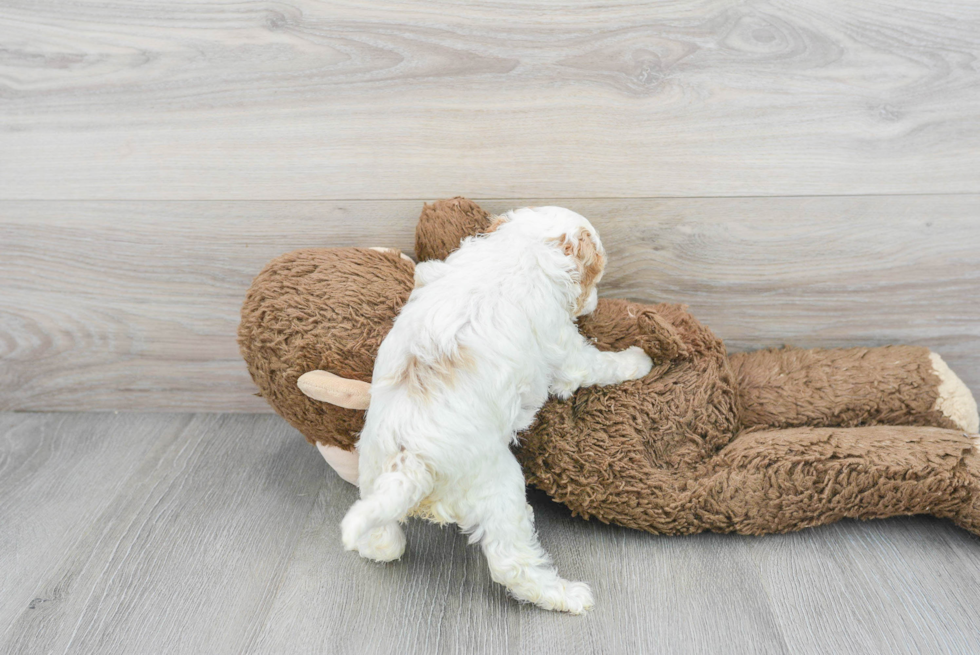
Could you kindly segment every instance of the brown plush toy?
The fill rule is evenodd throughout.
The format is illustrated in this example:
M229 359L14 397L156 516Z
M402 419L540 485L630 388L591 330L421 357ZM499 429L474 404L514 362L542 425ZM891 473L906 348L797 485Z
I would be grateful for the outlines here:
M980 455L977 451L978 408L970 392L937 355L922 347L896 346L834 350L779 349L728 355L723 343L679 305L647 305L604 298L594 313L580 320L580 329L602 349L618 351L637 344L653 358L655 366L647 377L615 386L582 388L568 400L548 399L517 451L528 481L581 516L663 534L686 534L705 530L758 534L790 531L851 517L863 519L922 513L948 518L980 534ZM243 307L238 340L253 379L274 409L318 447L330 463L349 481L356 480L355 444L369 400L369 384L378 347L413 288L414 263L396 250L343 248L296 251L273 260L255 279ZM464 238L488 229L490 216L469 200L457 198L425 206L415 235L418 260L446 257Z

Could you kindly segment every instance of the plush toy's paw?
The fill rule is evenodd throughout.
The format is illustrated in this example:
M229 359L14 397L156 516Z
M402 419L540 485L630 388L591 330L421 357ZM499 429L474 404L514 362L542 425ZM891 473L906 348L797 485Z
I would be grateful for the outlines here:
M399 559L404 553L406 546L406 537L401 527L396 523L392 523L373 530L357 544L357 551L362 557L379 562L389 562Z
M653 360L639 347L633 346L616 354L619 361L619 371L622 381L632 380L641 378L647 375L652 369L653 365Z
M545 610L566 612L577 615L583 614L594 607L594 600L590 588L587 583L570 581L559 578L554 586L548 589L535 601L536 605Z
M977 404L972 394L968 388L949 367L937 353L930 353L933 371L940 378L940 383L935 408L957 425L959 429L972 433L977 433L980 428L980 421Z

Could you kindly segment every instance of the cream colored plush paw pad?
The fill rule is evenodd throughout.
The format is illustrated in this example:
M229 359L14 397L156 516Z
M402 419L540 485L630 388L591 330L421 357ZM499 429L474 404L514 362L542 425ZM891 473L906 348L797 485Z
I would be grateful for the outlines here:
M940 385L938 391L938 396L934 408L956 423L962 430L972 433L977 433L980 428L980 418L977 403L970 391L966 386L941 358L937 353L930 353L934 373L940 378Z

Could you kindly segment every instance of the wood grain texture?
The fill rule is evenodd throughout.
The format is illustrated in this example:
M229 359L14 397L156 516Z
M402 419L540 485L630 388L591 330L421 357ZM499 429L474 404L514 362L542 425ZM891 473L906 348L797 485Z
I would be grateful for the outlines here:
M111 502L99 508L87 493L68 500L92 510L76 541L64 547L57 560L47 567L27 566L21 577L34 576L30 590L36 600L24 604L3 637L4 653L237 653L247 648L273 597L312 504L324 470L314 450L275 416L218 415L185 417L179 439L160 439L145 428L175 420L168 413L142 423L142 429L132 430L134 420L90 413L82 421L99 421L106 434L135 443L148 443L153 449L128 470L118 470L112 462L90 456L85 463L88 483L98 485L105 479L120 487ZM54 486L36 495L28 506L13 498L15 510L57 506L64 502L63 491ZM52 461L41 473L52 477L64 472L64 464ZM30 545L17 543L4 557L16 561ZM61 529L64 523L58 516L43 520L47 529Z
M529 495L542 541L563 574L592 583L598 605L585 617L562 616L515 603L491 580L481 553L456 530L412 520L407 523L408 549L402 561L380 566L341 549L338 523L357 492L328 469L314 449L277 417L264 415L75 414L14 416L0 413L0 601L0 652L93 654L138 653L444 653L449 654L682 653L968 653L980 651L980 609L975 600L980 574L980 538L932 517L839 523L793 534L758 537L707 534L667 538L577 519L536 491Z
M124 415L114 417L98 414L51 415L1 413L0 418L0 643L18 615L28 608L59 601L64 590L60 587L49 589L50 595L42 597L38 586L40 578L57 565L65 555L83 541L89 526L103 516L116 497L127 489L127 481L156 447L176 440L190 420L189 416L162 414L158 416Z
M40 410L130 409L266 411L241 362L235 341L239 307L253 276L275 255L300 247L386 245L410 252L421 201L290 202L7 202L0 203L0 408ZM526 199L482 201L487 210L499 211L528 204L562 204L593 218L611 258L600 289L604 296L690 304L692 311L726 341L732 351L784 344L817 347L910 343L929 346L941 354L976 393L980 387L980 215L980 195L941 196L622 200Z
M980 651L980 610L976 603L980 571L975 565L980 549L980 539L968 532L948 529L947 524L937 519L921 517L911 521L899 520L839 523L822 528L816 540L808 531L778 537L750 540L749 555L758 568L766 594L790 652L943 653L968 653ZM786 581L794 580L792 590Z
M970 0L747 2L739 0L514 3L504 0L481 2L390 1L380 2L126 3L97 0L6 0L0 10L0 197L10 199L399 199L465 194L474 197L609 197L811 195L980 192L980 5Z

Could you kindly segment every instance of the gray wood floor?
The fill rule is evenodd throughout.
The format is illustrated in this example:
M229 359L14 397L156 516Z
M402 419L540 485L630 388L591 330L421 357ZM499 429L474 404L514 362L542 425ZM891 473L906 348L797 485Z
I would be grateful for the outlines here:
M557 615L514 603L490 579L480 553L453 529L415 522L408 524L409 549L402 561L382 567L341 551L338 524L356 492L327 469L313 449L277 417L265 414L0 413L0 652L9 653L623 653L673 652L682 653L967 653L980 651L980 539L945 522L925 517L872 522L845 522L795 534L757 538L708 534L689 537L660 537L571 518L567 510L532 492L541 538L564 574L593 583L598 608L584 617Z

